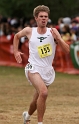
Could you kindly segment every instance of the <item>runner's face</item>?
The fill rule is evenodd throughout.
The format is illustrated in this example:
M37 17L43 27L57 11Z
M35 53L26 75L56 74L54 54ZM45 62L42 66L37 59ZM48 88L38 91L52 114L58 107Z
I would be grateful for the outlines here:
M47 24L49 18L48 17L48 13L46 12L40 12L38 15L38 17L35 17L36 23L37 21L37 26L41 27L45 27Z

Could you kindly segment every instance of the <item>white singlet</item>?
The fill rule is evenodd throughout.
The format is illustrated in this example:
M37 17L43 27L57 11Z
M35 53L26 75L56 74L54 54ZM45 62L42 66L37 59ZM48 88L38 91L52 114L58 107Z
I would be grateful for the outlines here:
M28 67L25 67L25 73L27 78L28 78L28 74L27 74L28 72L26 70L29 70L32 73L38 72L41 75L42 78L46 84L47 85L51 84L54 81L54 78L55 78L55 73L53 67L52 67L53 60L55 55L55 50L56 50L56 43L54 42L54 39L50 31L51 30L51 28L47 28L47 30L45 34L40 34L37 32L37 27L32 28L32 34L30 40L29 40L29 58L28 61L31 64L31 66L33 66L33 68L29 70L29 68ZM28 69L26 69L26 68L28 68ZM27 65L26 66L27 66ZM46 80L45 80L46 79Z

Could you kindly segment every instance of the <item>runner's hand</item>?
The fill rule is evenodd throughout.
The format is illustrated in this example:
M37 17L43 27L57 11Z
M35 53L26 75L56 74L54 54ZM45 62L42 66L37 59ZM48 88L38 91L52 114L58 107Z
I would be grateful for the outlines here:
M51 32L55 40L58 42L62 39L61 36L57 30L58 29L52 28L51 28L50 32Z
M25 54L23 53L18 51L14 53L15 58L17 62L18 63L22 63L22 59L21 55Z

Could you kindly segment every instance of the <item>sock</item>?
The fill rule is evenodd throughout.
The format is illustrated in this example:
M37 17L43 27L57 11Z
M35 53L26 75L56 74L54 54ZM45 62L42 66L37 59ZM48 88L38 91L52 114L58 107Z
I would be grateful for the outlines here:
M43 124L43 122L38 122L38 124Z
M29 115L28 111L26 115L26 120L29 120L31 115Z

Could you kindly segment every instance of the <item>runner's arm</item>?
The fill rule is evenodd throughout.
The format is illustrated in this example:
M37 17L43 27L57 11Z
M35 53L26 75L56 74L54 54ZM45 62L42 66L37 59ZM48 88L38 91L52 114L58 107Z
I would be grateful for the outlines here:
M26 36L28 37L30 33L30 29L32 28L28 27L26 28L25 28L19 32L15 34L13 42L13 49L15 58L18 63L21 63L22 61L21 55L24 54L22 53L18 50L19 42L20 38Z
M60 46L64 52L69 53L70 51L69 45L63 40L61 36L57 30L58 29L53 28L52 27L51 32L54 38Z

